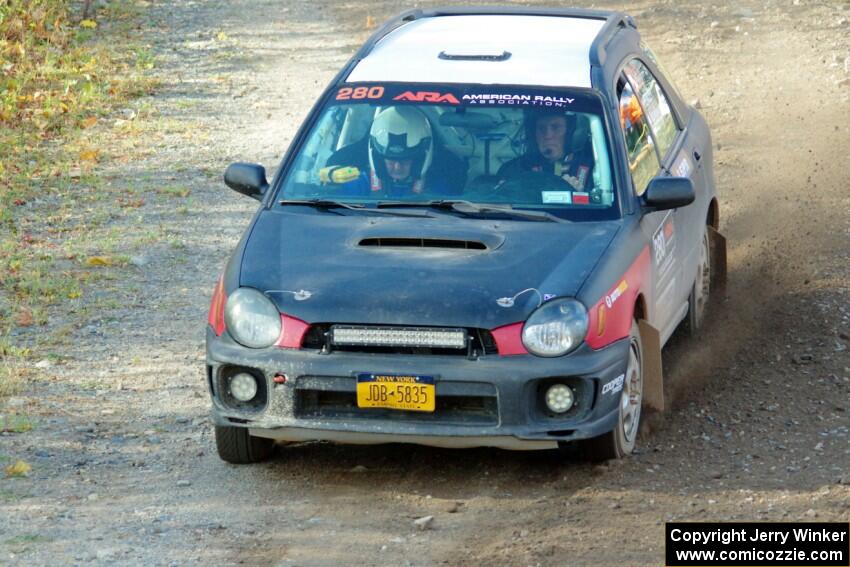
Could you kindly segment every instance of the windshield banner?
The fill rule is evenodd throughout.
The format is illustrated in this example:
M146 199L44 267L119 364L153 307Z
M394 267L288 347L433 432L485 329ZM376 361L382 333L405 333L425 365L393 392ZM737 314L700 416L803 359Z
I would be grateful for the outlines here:
M537 89L525 87L511 87L487 85L450 85L446 86L430 84L422 85L398 84L350 84L337 89L333 99L340 103L365 103L390 104L394 105L407 103L452 106L474 106L528 108L548 108L581 111L591 103L593 108L598 108L599 104L592 95L580 91L557 89Z

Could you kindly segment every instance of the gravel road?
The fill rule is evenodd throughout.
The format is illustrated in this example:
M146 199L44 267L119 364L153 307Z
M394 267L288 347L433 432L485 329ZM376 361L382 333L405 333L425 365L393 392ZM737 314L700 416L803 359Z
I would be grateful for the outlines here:
M353 447L314 443L287 447L271 462L255 466L228 466L215 453L203 375L203 330L212 285L254 210L254 202L224 188L219 176L230 161L257 161L273 169L303 117L333 74L370 33L367 26L407 7L402 1L156 1L148 8L142 34L159 61L154 71L164 81L154 96L139 101L134 119L151 127L136 143L133 159L105 167L113 188L148 198L135 215L111 220L126 236L132 264L121 281L107 281L99 292L116 298L116 308L92 314L39 370L46 376L0 407L0 413L26 413L37 422L33 431L0 435L0 453L33 465L27 478L0 479L0 564L21 565L545 565L659 565L663 556L663 522L671 520L848 521L850 505L850 194L847 190L850 100L850 6L847 2L745 1L723 6L685 2L596 3L598 7L629 10L689 101L697 101L713 130L724 233L728 236L730 283L700 341L674 339L664 358L672 410L647 422L635 457L597 466L548 454L476 450L454 451L399 445ZM156 192L167 185L192 191L184 211ZM143 246L129 244L141 230L160 236ZM59 312L46 327L21 333L49 333L63 323ZM430 525L413 525L423 516L434 516ZM94 135L110 136L106 125Z

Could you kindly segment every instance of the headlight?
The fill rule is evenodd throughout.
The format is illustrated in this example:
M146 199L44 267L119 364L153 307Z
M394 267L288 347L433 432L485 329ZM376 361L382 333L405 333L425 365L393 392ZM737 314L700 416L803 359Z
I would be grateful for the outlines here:
M575 349L586 336L588 325L587 309L576 299L560 299L545 303L534 312L525 323L522 334L522 342L529 352L538 356L547 357L562 356Z
M236 341L247 347L254 348L263 348L273 345L281 334L281 317L279 311L270 299L256 289L248 288L239 288L228 297L225 309L225 321L226 329Z

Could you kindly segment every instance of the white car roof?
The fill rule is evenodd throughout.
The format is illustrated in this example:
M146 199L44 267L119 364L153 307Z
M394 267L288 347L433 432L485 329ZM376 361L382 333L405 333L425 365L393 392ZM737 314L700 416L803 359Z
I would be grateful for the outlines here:
M377 82L381 81L443 83L467 83L591 87L589 48L605 23L604 19L511 14L507 15L457 15L422 18L403 25L382 38L365 58L357 64L347 78L346 82ZM453 55L497 55L507 52L511 54L508 59L501 61L471 60L447 60L439 57L441 52Z

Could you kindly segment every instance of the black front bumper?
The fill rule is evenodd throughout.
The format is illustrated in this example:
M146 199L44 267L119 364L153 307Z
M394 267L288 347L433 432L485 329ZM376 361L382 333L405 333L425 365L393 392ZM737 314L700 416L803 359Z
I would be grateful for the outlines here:
M220 338L207 328L207 375L213 403L213 415L216 425L251 427L252 433L276 438L353 440L359 442L407 441L430 444L429 439L454 440L456 446L479 444L520 448L514 441L553 443L594 437L612 430L617 424L619 389L603 394L603 387L625 373L628 357L627 338L595 352L585 345L566 357L544 358L529 355L511 356L485 355L471 360L465 356L414 355L337 352L322 354L315 350L280 349L248 349L233 341L226 332ZM432 413L358 408L356 404L356 374L361 372L395 374L427 375L436 377L436 410ZM228 373L248 369L260 382L259 403L243 405L229 398L225 384ZM564 415L554 415L546 410L542 400L542 390L552 382L565 382L575 390L577 403ZM276 374L286 376L285 384L274 383ZM543 443L529 443L529 448L543 448Z

